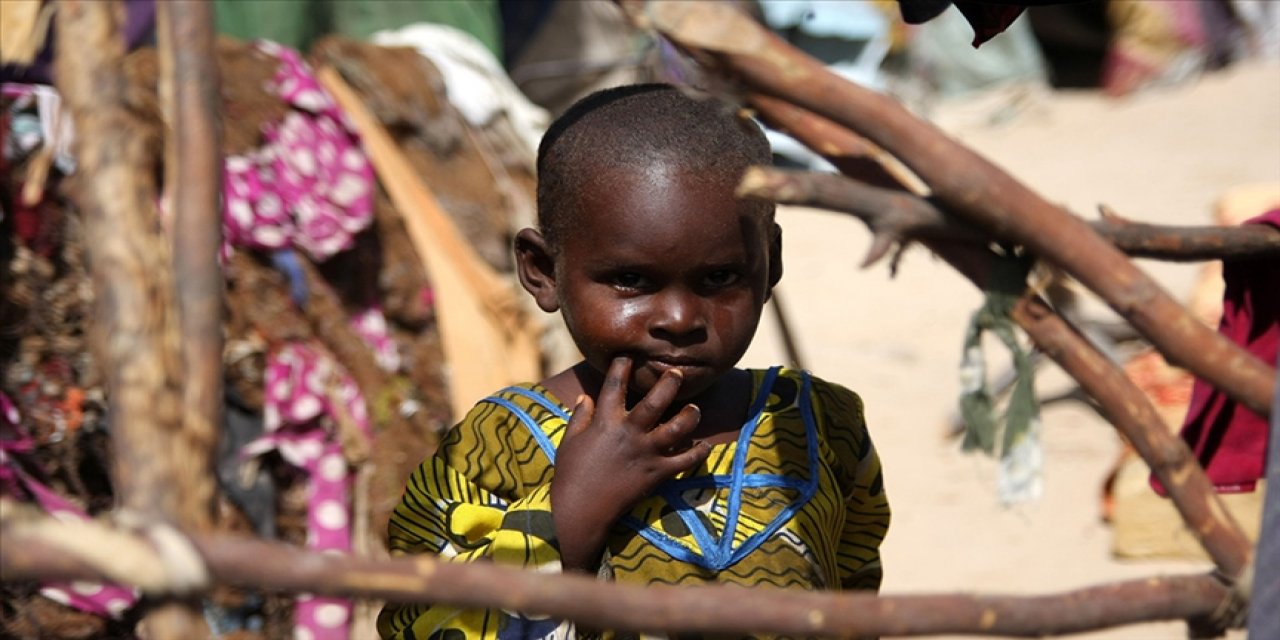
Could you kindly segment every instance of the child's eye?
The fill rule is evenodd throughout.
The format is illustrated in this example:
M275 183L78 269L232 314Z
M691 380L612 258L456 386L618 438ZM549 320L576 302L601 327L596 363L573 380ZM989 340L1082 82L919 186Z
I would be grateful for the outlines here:
M704 277L704 285L713 288L720 288L732 285L738 281L740 277L739 273L735 271L726 269L722 269L710 273Z
M649 280L640 274L632 273L621 273L611 276L610 280L610 284L621 289L641 289L649 284Z

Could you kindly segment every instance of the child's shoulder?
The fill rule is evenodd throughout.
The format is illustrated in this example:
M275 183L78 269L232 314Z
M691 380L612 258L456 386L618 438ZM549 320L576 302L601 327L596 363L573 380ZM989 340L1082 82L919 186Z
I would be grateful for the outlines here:
M863 401L858 394L843 384L827 380L803 370L780 368L777 373L778 381L787 381L798 389L808 386L808 401L819 439L823 448L833 456L832 460L840 470L838 476L842 478L852 478L855 469L863 468L869 461L878 466L875 450L865 419Z
M857 393L842 384L822 378L806 370L781 366L768 369L750 369L758 387L765 384L771 385L770 394L788 394L791 388L798 392L807 388L809 395L809 400L818 412L855 415L861 420L863 409L863 401ZM770 383L771 375L774 379Z
M499 389L475 403L460 422L491 422L530 417L539 422L549 416L568 416L568 408L557 396L541 383L523 382Z
M496 438L505 441L517 433L523 433L536 438L546 431L553 430L568 420L568 410L559 399L539 383L526 382L513 385L497 390L476 402L466 414L457 419L441 441L441 449L465 448L475 446L476 441L488 441Z

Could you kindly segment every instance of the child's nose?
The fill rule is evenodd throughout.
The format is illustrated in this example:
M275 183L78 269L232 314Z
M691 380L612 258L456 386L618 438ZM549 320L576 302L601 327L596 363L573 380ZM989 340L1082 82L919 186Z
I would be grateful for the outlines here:
M655 336L666 338L685 336L705 331L706 325L702 299L691 291L672 290L660 293L655 299L656 304L651 315L650 329Z

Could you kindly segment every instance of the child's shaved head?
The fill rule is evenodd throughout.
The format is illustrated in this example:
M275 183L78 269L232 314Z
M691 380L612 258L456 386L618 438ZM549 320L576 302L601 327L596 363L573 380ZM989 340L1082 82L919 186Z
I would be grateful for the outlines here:
M538 182L537 199L539 225L550 246L556 246L578 209L578 195L585 187L615 171L642 173L659 167L720 182L732 189L746 167L771 163L770 147L763 133L753 121L738 116L730 105L712 98L694 98L667 84L627 85L597 92L577 102L552 124L540 143L537 161ZM773 206L762 203L762 214L772 213Z

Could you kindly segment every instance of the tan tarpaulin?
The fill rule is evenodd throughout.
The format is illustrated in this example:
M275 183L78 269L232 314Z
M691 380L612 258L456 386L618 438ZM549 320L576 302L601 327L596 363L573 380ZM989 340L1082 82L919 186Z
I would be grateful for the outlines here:
M11 65L30 65L43 44L45 31L48 27L50 12L46 11L42 13L41 0L0 0L0 64Z
M540 329L521 305L515 283L494 270L478 256L388 134L356 94L333 68L322 68L317 76L358 130L380 180L405 221L406 227L431 281L437 302L436 315L442 337L451 404L457 420L477 401L510 383L540 380L540 355L538 344Z

